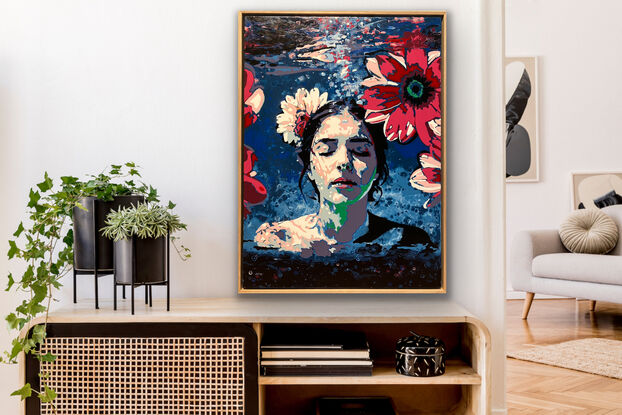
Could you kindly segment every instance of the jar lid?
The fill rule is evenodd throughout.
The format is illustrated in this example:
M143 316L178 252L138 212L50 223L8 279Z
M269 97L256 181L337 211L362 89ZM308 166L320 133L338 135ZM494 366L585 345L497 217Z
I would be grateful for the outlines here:
M437 338L419 335L411 331L412 336L405 337L398 339L396 350L406 354L412 354L431 355L445 353L445 346L443 341Z

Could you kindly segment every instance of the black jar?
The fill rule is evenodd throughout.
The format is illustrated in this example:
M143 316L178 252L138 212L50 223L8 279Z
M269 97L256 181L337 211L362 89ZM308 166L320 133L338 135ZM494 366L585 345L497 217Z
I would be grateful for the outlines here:
M421 336L411 331L412 336L402 338L398 340L396 347L396 372L403 375L419 377L425 377L438 376L445 373L445 369L446 351L444 343L439 339L425 336Z

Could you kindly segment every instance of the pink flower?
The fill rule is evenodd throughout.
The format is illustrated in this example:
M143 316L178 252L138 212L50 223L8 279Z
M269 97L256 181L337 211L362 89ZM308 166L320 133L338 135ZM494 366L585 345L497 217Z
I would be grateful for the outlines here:
M244 88L243 92L244 114L244 128L246 128L254 123L258 119L257 115L263 105L265 98L263 90L259 88L253 90L255 79L253 72L250 70L245 68L243 74L243 84Z
M252 149L245 145L243 155L243 217L246 218L250 212L250 206L258 204L264 201L267 196L267 191L264 185L258 180L253 177L257 174L253 169L254 165L257 160L257 157Z
M425 193L430 193L433 195L423 204L424 208L428 208L436 205L440 200L438 197L441 191L441 162L435 158L431 153L424 153L420 155L419 160L421 167L412 173L410 180L411 186Z
M367 87L362 97L366 101L366 121L372 123L379 123L384 122L384 132L388 140L392 141L397 140L404 144L417 135L428 145L432 140L428 126L428 121L441 117L440 106L441 82L441 60L439 51L430 52L427 56L423 49L416 48L407 50L405 56L390 53L378 55L367 60L367 69L372 76L363 80L362 86Z

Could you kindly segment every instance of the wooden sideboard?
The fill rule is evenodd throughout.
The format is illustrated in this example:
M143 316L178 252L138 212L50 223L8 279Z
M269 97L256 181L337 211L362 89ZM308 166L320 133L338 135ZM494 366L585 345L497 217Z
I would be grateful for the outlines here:
M215 394L218 381L200 385L194 395L182 398L186 404L175 413L288 414L314 414L314 400L321 396L391 396L400 415L429 414L490 414L490 335L485 325L458 305L447 299L405 296L293 296L286 298L275 296L240 296L235 298L187 299L173 301L170 312L165 312L156 300L153 308L138 306L134 317L129 312L129 304L123 301L118 311L112 311L112 304L102 303L100 310L95 310L88 304L79 304L50 313L48 322L55 338L61 342L59 357L60 362L64 342L81 345L81 352L89 355L107 353L99 362L124 361L123 371L138 367L141 363L150 365L150 377L156 372L166 385L157 386L169 394L179 390L168 384L190 372L196 381L197 376L230 377L227 371L242 372L243 388L247 397L243 409L228 408L192 407L201 400L195 395L208 390ZM374 361L373 375L364 377L280 377L258 376L258 359L262 333L269 326L270 330L284 330L301 325L317 326L362 331L366 333ZM418 378L396 374L394 367L394 350L397 339L408 335L411 330L420 334L438 337L445 342L448 353L446 374L436 377ZM145 392L131 394L124 402L132 407L132 414L155 413L149 407L160 395L140 382L149 382L148 378L140 374L130 382L126 373L122 387L149 389L151 399L145 399ZM162 369L139 352L123 353L128 344L134 345L138 343L147 350L164 350L171 355L178 349L186 369L177 371L177 356L166 356L167 362ZM197 347L212 347L207 352L225 356L225 368L213 369L221 363L187 362ZM111 414L124 413L118 402L114 401L115 411L110 410L107 390L101 389L96 403L90 403L94 414ZM225 340L224 352L220 341L195 345L193 338L221 339L227 336L234 340ZM88 335L89 341L67 340L73 326L77 338L81 338L80 329ZM29 415L41 409L39 403L30 401L28 412L25 404L22 414ZM65 385L65 393L71 393L76 404L84 394ZM100 338L113 338L114 350L104 350ZM34 375L22 357L22 380ZM54 364L48 366L48 371L60 370L61 366ZM243 356L244 363L234 364L235 356ZM129 401L140 395L141 405ZM71 364L80 365L80 360L74 356ZM174 347L160 339L173 339ZM235 345L236 341L244 344L245 351ZM95 366L89 373L105 370ZM63 385L58 385L57 392L63 393ZM64 373L71 371L65 362ZM167 330L174 327L178 329L168 334ZM141 334L140 327L149 329ZM161 371L171 369L170 375Z

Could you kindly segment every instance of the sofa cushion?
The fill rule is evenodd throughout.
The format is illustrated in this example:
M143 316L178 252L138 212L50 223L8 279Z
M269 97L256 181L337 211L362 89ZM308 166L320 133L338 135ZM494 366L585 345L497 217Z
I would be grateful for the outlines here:
M622 257L615 255L607 255L564 253L549 254L540 255L534 258L532 264L532 272L535 277L580 281L607 284L622 285Z
M596 209L589 209L587 210L579 210L571 213L561 225L559 231L560 238L564 246L570 251L575 253L592 254L604 254L612 250L616 245L618 238L618 231L616 223L607 214L600 210Z

